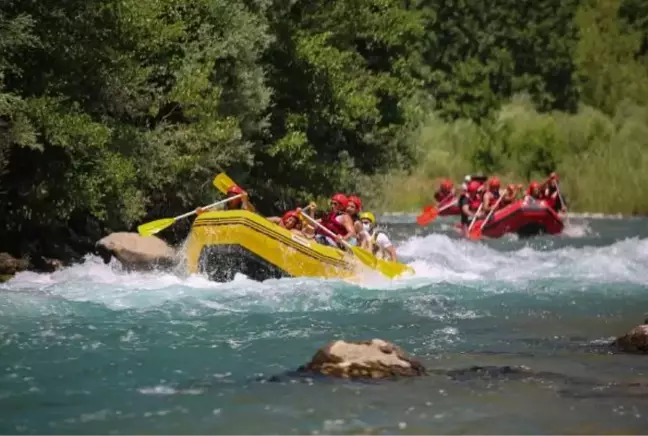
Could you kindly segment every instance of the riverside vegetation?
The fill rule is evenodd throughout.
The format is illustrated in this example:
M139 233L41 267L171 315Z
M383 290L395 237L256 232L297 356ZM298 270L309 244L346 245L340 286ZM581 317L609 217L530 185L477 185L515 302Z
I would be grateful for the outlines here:
M458 179L471 172L495 173L512 182L539 179L556 170L572 210L647 214L648 202L641 189L648 185L648 68L648 5L638 0L496 0L489 2L422 0L289 0L53 0L49 2L5 0L0 7L0 205L2 250L21 256L35 251L81 253L106 231L132 228L145 220L175 215L212 201L217 194L210 181L222 169L248 190L259 208L270 214L334 191L359 192L374 210L413 210L430 201L436 177L449 176ZM78 241L61 248L56 241Z

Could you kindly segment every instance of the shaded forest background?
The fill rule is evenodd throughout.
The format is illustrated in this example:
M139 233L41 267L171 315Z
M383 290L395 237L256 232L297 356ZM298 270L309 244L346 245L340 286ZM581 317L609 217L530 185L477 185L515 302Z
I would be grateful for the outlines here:
M223 169L248 190L258 207L268 215L335 191L359 192L374 210L413 210L430 201L436 178L448 175L456 180L471 172L494 173L515 182L544 178L550 171L558 171L572 210L648 214L648 67L648 2L636 0L494 0L490 2L425 0L238 0L5 0L0 7L0 207L2 248L20 254L33 249L43 239L86 238L86 246L106 231L132 228L145 220L175 215L212 201L220 195L210 182Z

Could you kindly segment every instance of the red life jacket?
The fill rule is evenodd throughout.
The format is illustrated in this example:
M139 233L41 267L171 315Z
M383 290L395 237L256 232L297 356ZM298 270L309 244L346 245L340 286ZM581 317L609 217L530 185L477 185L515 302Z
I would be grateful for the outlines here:
M437 207L442 207L455 201L456 197L450 193L439 193L439 197L438 198L435 194L435 199L436 197L438 203Z
M488 206L491 207L495 205L495 204L498 200L500 196L500 195L499 191L489 191L491 195Z
M478 210L482 202L482 200L481 196L477 195L475 195L470 201L470 209L474 211Z
M544 201L548 207L554 209L555 206L557 201L557 195L556 197L552 197L551 195L547 196L543 196L541 197Z
M446 198L449 194L450 193L444 193L440 191L436 191L434 195L435 200L438 202L440 202Z
M340 214L336 211L331 211L324 219L323 217L321 224L335 234L342 236L346 236L348 232L345 226L337 221L336 218ZM326 234L325 232L321 234Z
M503 208L511 204L515 201L515 197L510 197L506 196L509 194L505 194L503 199L501 200L500 204L500 208Z

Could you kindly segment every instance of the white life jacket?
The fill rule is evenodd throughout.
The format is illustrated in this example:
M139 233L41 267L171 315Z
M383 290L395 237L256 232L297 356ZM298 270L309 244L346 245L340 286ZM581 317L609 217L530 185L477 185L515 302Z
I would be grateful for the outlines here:
M378 237L381 233L385 235L389 240L389 235L385 231L378 227L376 227L371 234L371 238L372 246L373 253L377 258L385 260L390 258L388 254L385 250L378 246L376 242Z

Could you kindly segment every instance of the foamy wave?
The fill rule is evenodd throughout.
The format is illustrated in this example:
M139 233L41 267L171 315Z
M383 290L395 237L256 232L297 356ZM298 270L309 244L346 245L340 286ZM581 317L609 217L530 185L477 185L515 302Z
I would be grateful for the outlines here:
M587 219L612 219L616 220L623 219L627 220L642 219L645 217L619 214L607 214L595 212L575 213L571 212L566 214L565 214L568 218ZM377 217L381 221L391 223L414 223L416 216L421 212L386 212Z
M605 247L590 248L592 247L577 248L567 247L549 251L540 251L527 247L511 252L501 252L484 245L465 240L454 240L445 235L430 235L423 237L413 237L399 248L400 255L416 258L411 264L417 271L417 278L426 277L438 281L495 280L512 282L553 278L568 280L586 280L607 283L626 282L644 284L648 283L648 270L644 267L648 261L648 239L631 238Z
M0 286L4 291L5 304L0 307L0 313L36 305L40 313L66 311L65 303L91 302L113 310L135 309L142 310L153 309L167 304L182 305L187 314L197 313L196 307L224 314L249 311L272 312L347 310L349 298L372 299L416 299L419 293L444 294L449 288L446 284L461 285L466 292L477 293L523 290L529 282L558 280L564 283L617 283L648 284L648 239L631 238L603 247L566 247L550 250L542 250L526 246L514 251L498 251L486 244L454 238L441 234L411 237L398 247L399 257L415 269L416 275L392 280L371 273L358 282L312 278L294 278L257 282L239 274L229 283L215 283L200 275L183 276L165 272L125 272L115 264L104 265L98 257L88 256L83 263L49 274L23 272ZM552 292L548 286L545 292Z

